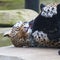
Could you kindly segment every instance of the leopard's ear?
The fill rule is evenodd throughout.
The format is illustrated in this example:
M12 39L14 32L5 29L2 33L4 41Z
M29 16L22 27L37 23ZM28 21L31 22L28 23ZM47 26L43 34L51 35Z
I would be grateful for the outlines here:
M43 7L47 6L44 4L40 4L40 8L42 12Z
M3 36L6 37L10 37L11 30L4 32Z

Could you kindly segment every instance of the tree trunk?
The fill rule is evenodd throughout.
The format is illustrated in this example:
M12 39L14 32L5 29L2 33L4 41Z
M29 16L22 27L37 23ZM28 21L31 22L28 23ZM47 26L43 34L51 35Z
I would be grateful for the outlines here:
M36 11L39 12L39 0L25 0L25 8L27 9L31 9Z

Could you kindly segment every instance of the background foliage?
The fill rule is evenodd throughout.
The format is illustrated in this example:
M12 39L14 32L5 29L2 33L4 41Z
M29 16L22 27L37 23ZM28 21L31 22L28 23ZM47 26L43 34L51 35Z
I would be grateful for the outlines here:
M17 9L24 8L25 4L25 0L0 0L0 7L1 11L3 8L4 10L7 9ZM59 3L60 1L60 0L40 0L40 3L48 4L51 3Z

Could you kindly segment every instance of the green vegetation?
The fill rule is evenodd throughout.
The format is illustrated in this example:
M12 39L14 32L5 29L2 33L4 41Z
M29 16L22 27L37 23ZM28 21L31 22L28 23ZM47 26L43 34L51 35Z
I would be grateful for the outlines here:
M59 3L60 1L60 0L40 0L40 3L48 4L53 3Z
M17 9L24 8L25 4L25 0L0 0L0 10L4 9L2 10L9 9ZM51 3L59 3L60 1L60 0L40 0L40 3L48 4Z
M9 9L7 10L12 9L17 9L24 8L24 4L25 6L24 1L26 0L0 0L0 10L2 10Z

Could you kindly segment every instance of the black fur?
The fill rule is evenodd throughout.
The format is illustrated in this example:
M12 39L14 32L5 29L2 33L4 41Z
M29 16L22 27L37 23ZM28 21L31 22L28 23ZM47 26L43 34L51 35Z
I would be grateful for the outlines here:
M48 16L48 18L46 17L41 16L41 14L39 14L39 15L34 21L32 32L32 33L37 30L40 31L44 31L42 32L47 33L48 38L51 40L58 40L60 37L60 4L58 4L57 7L57 14L52 17L49 18Z
M59 56L60 54L60 49L58 52Z
M29 20L29 27L31 27L31 30L34 22L34 20L31 20L30 22Z

